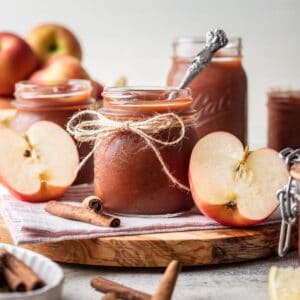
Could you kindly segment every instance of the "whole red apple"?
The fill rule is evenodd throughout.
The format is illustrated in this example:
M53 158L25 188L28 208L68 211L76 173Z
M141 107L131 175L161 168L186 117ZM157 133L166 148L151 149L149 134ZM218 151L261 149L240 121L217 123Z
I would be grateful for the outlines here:
M44 63L51 57L62 55L70 55L75 57L80 60L82 56L82 53L79 41L73 33L68 29L58 24L48 23L47 24L43 24L32 29L27 35L26 40L32 48L36 54L39 60L40 64Z
M57 56L50 59L48 61L43 68L37 71L32 74L29 80L36 83L43 84L51 84L58 83L72 79L86 79L91 80L90 76L85 70L78 59L74 57L67 55L63 55L61 56ZM92 80L93 90L92 96L97 100L102 99L102 95L103 87L99 82Z
M80 62L77 58L67 55L63 55L61 56L57 56L50 59L47 62L41 69L37 71L32 74L29 80L37 83L44 84L51 84L64 81L71 79L90 79L89 75L82 66Z
M14 86L16 82L26 79L29 75L33 72L37 65L37 61L36 57L34 53L28 44L21 38L14 34L6 32L1 32L0 35L0 96L11 96L14 91Z

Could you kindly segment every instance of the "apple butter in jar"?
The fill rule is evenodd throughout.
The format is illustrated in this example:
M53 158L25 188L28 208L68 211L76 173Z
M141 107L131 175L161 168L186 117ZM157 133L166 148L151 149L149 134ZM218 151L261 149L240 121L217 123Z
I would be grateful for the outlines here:
M27 81L17 83L15 89L15 99L14 104L16 107L17 111L15 116L11 123L11 127L16 130L22 132L26 131L33 123L43 120L51 121L65 128L68 121L76 111L86 109L95 104L95 100L91 97L92 89L91 81L85 80L70 80L65 82L54 84L38 84ZM93 159L91 158L80 171L74 183L75 184L89 183L93 181ZM80 157L84 157L93 149L89 144L81 144L77 144Z
M193 80L189 86L192 91L192 95L194 100L192 106L197 112L197 129L198 137L202 137L214 131L226 131L231 133L238 137L244 144L247 144L247 79L246 74L242 65L241 46L241 38L231 38L225 47L216 52L212 60L204 70ZM171 86L178 86L195 56L205 44L205 38L180 38L174 42L173 47L174 50L172 66L169 72L167 82Z
M300 90L278 89L273 89L268 92L268 147L272 148L279 151L287 147L296 148L300 148L300 124L299 120L300 112Z
M105 88L103 95L103 108L99 111L100 119L105 118L101 126L107 126L111 134L101 133L106 135L95 148L94 156L95 172L95 192L102 200L104 205L109 211L120 214L139 215L154 215L177 214L191 209L194 205L188 187L188 169L191 152L196 140L196 134L194 128L194 119L195 111L191 108L193 101L189 89L157 88L118 88ZM175 99L169 101L171 93L176 93Z

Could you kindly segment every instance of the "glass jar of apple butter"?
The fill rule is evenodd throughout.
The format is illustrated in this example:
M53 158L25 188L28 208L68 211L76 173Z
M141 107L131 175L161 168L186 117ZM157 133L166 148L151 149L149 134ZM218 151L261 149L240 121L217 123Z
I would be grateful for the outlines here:
M226 131L231 133L238 137L244 144L247 144L247 79L246 74L242 65L241 46L241 38L231 38L225 47L216 52L212 60L208 65L189 85L192 91L193 101L193 107L197 112L197 131L199 138L213 131ZM174 42L173 47L174 51L173 58L173 62L167 78L167 84L171 86L178 86L196 54L205 46L205 38L180 38Z
M194 116L195 112L191 107L193 102L189 89L157 88L105 88L103 95L103 108L98 112L107 119L118 123L112 123L110 130L118 129L104 138L94 151L95 177L95 192L102 200L106 209L114 213L144 215L154 215L175 214L190 210L194 205L188 187L188 169L191 152L196 140L196 134L194 128ZM169 95L176 93L176 99L169 100ZM168 176L166 169L170 172Z
M76 111L88 108L95 104L95 100L91 98L92 86L89 80L70 80L62 83L47 85L33 83L28 81L25 81L17 83L15 89L15 99L14 104L16 107L17 111L15 116L11 123L11 127L20 132L26 131L32 124L38 121L45 120L54 122L64 128L65 128L67 122ZM93 159L91 158L80 171L74 183L75 184L89 183L93 181ZM80 157L84 157L91 151L92 147L88 144L81 144L77 144Z
M267 105L268 109L268 147L272 148L279 151L287 147L300 148L300 124L299 120L300 110L300 90L280 89L271 89L268 93L268 101Z

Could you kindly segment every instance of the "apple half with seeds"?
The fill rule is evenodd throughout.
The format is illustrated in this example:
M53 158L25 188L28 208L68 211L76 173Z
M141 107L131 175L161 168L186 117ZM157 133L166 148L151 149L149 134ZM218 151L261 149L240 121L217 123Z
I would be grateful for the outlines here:
M33 202L44 201L61 197L71 185L75 179L79 162L79 157L76 145L73 140L64 129L52 122L44 121L35 122L25 133L20 133L8 128L0 128L0 181L19 199Z
M189 179L192 196L196 204L202 213L224 225L241 227L253 225L263 221L271 215L278 206L278 202L276 198L276 192L288 181L288 173L285 164L279 157L277 152L268 148L263 148L250 152L247 146L245 149L240 140L230 133L224 132L215 132L205 136L197 142L192 152L189 169Z

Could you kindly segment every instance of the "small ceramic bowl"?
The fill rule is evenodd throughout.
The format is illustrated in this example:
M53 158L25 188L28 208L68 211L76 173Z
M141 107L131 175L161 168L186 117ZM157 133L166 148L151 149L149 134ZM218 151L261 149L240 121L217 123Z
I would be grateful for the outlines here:
M47 300L55 300L61 298L64 275L62 269L55 263L49 259L43 256L32 251L28 250L22 248L2 243L0 243L0 247L5 249L16 256L26 264L31 267L33 271L37 273L44 281L46 285L43 288L32 291L26 292L0 293L0 299L14 299Z

